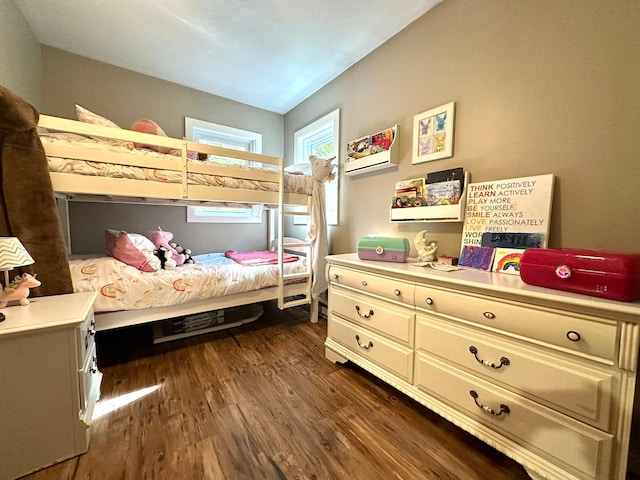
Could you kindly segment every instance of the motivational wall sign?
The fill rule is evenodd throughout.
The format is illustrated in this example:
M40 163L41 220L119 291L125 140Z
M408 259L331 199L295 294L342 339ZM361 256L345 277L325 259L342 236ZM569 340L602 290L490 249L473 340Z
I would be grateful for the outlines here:
M509 179L478 183L472 183L467 186L467 200L461 248L468 245L480 247L482 234L486 232L505 233L543 233L542 247L547 247L553 192L554 175L546 175Z

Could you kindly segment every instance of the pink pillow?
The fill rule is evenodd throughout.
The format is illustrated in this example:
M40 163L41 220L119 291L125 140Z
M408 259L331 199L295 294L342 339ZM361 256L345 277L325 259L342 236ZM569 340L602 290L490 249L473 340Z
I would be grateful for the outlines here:
M138 132L162 136L167 137L166 133L164 132L158 124L151 120L147 119L142 119L137 121L131 126L131 130ZM145 148L166 154L170 152L170 149L168 147L164 147L139 143L135 143L135 148Z
M154 272L157 270L150 264L149 260L136 246L129 235L135 234L128 234L124 231L120 231L105 229L105 253L109 256L111 256L124 263L144 272Z

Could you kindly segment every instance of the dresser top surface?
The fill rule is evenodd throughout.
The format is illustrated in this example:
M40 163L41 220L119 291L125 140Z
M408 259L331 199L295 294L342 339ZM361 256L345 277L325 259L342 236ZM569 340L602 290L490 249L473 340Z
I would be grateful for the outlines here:
M539 303L587 313L600 313L612 318L622 316L626 319L640 323L640 301L630 302L622 302L557 290L529 285L523 282L519 276L486 271L465 267L449 272L441 271L428 267L414 265L418 259L411 259L406 263L398 263L360 260L355 252L347 254L331 255L326 257L328 264L355 268L380 275L386 275L412 282L430 284L441 287L507 298L532 303Z
M61 295L28 298L31 302L27 305L11 305L0 309L6 318L0 324L0 336L48 328L78 325L85 319L93 307L97 292L86 292Z

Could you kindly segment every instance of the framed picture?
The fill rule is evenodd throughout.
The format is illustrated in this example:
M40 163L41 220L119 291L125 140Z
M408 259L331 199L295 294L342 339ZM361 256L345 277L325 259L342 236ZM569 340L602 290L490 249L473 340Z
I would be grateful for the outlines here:
M439 107L414 115L413 136L412 164L416 164L429 161L450 157L453 155L454 111L455 102L451 102Z

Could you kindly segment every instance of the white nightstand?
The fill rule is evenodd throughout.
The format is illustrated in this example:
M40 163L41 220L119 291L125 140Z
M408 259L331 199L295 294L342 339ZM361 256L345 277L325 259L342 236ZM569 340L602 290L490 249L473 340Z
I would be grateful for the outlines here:
M94 407L99 397L102 376L97 367L93 305L96 296L95 292L31 298L28 306L10 306L0 310L7 318L0 324L0 479L12 479L86 452L89 444L89 428Z

